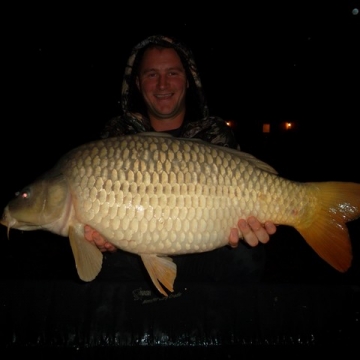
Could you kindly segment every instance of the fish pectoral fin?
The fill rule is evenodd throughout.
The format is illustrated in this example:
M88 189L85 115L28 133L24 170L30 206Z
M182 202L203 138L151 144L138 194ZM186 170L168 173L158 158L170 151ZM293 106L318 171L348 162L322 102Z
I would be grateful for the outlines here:
M85 239L83 225L75 226L69 226L69 237L70 243L75 261L76 268L79 276L81 280L88 282L94 280L99 273L102 267L103 254L97 247Z
M150 276L150 277L158 291L165 296L169 296L166 292L159 282L160 281L170 292L174 292L173 287L174 281L176 277L177 269L176 265L170 257L163 256L159 256L154 254L142 254L141 258Z

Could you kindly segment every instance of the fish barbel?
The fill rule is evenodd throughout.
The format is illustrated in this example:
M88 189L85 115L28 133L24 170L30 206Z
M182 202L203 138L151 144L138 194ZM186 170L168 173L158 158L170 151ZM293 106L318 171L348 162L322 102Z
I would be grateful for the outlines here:
M84 238L84 225L88 224L96 230L108 241L118 248L140 256L155 286L163 295L167 296L165 289L172 292L177 269L171 257L180 254L206 252L227 245L231 228L237 228L237 220L253 215L263 223L270 221L278 225L287 225L295 228L320 257L340 272L346 272L352 263L352 248L346 223L360 217L360 184L351 182L296 182L280 177L272 167L249 154L232 149L218 146L195 139L183 139L157 133L143 133L94 141L80 146L70 151L61 158L54 167L16 194L4 209L1 224L7 227L8 235L11 228L28 231L33 230L45 230L69 238L78 274L83 281L92 281L101 270L103 256L100 250Z

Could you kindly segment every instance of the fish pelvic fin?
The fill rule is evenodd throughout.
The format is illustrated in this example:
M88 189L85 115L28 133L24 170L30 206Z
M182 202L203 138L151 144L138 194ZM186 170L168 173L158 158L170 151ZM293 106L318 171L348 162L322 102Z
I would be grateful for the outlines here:
M79 276L81 280L88 282L94 280L99 273L102 267L103 255L101 251L94 245L85 239L84 234L84 230L83 225L79 224L78 226L69 226L69 238L71 247L75 261L76 268Z
M153 283L159 292L165 296L169 296L161 285L160 282L165 286L165 288L171 292L174 292L173 287L174 281L176 277L177 269L176 265L170 257L164 256L160 256L153 254L141 254L141 258L150 277Z
M333 267L340 272L346 272L352 264L352 247L346 223L360 217L360 184L349 182L321 182L319 183L311 183L317 188L319 199L319 206L311 224L305 221L306 226L301 225L296 227L299 232L318 255Z

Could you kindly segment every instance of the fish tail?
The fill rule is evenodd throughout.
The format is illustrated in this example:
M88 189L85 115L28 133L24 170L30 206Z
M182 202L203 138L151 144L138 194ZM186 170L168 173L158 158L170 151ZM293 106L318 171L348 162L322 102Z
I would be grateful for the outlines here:
M346 223L360 217L360 184L349 182L323 182L319 183L308 183L317 189L318 205L315 215L310 225L307 221L296 227L299 232L318 255L333 267L340 272L344 272L348 270L351 265L352 259L352 249L351 242Z

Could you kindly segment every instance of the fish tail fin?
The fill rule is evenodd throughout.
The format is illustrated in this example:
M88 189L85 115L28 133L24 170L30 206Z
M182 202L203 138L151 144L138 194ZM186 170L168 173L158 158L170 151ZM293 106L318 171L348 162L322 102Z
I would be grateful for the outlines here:
M322 182L318 183L312 183L318 191L319 203L316 213L310 225L307 221L296 227L299 232L318 255L333 267L340 272L344 272L348 270L351 265L352 259L352 247L346 223L360 217L360 184L349 182Z

